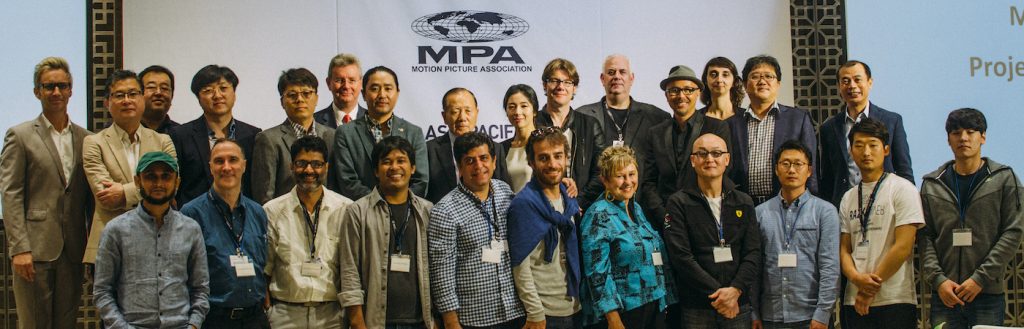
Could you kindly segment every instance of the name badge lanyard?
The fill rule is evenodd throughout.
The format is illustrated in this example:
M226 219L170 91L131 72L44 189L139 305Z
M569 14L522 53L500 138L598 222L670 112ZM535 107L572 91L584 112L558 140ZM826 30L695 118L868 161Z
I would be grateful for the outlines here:
M394 237L395 247L397 251L399 256L403 255L403 250L402 252L404 235L405 235L408 224L412 218L412 213L411 196L407 202L407 214L404 221L400 227L396 227L395 218L392 216L390 223L390 228Z
M960 228L965 228L966 203L970 200L964 200L959 187L959 178L954 176L953 178L954 188L956 195L957 204L960 217ZM972 176L968 186L968 195L965 196L970 198L970 191L972 191L974 187L975 180L979 175L980 169L971 175ZM949 168L952 169L952 164ZM955 171L952 172L956 175Z
M625 126L628 121L630 112L627 108L626 116L621 127L615 120L610 110L605 103L602 102L602 107L615 127L618 134L618 141L624 142L623 126Z
M863 198L863 181L858 184L858 205L860 208L859 212L862 234L862 243L868 242L867 236L869 220L870 219L871 211L876 200L877 193L888 174L889 173L883 173L879 180L874 187L870 195L866 207L864 207Z
M723 229L723 225L720 219L715 221L716 224L718 235L720 246L721 247L726 247L725 242Z
M782 230L784 241L785 239L784 250L790 250L791 242L795 233L796 227L800 217L804 204L799 202L799 198L794 202L799 204L797 207L796 216L793 222L793 226L789 229L787 235L787 230L785 230L786 220L786 209L782 206L780 201L781 218L781 222L780 230ZM795 205L790 205L791 207Z
M491 205L491 211L493 212L493 216L486 211L485 206L482 201L480 205L480 209L483 214L488 222L488 230L491 241L497 241L497 233L498 227L496 222L497 214L495 201L493 196L489 196Z
M315 209L311 218L310 213L305 204L300 202L300 206L302 207L305 221L310 234L309 242L310 260L317 259L316 254L316 246L315 242L318 231L318 227L321 207L323 199L322 194L315 205Z
M228 229L229 234L233 237L232 241L235 247L236 254L241 257L243 254L241 248L241 244L244 234L245 224L245 216L243 211L242 220L242 226L239 233L236 235L234 230L234 226L231 221L232 217L233 217L229 209L225 209L214 203L214 205L222 219ZM211 192L208 192L208 198L212 201L216 200Z

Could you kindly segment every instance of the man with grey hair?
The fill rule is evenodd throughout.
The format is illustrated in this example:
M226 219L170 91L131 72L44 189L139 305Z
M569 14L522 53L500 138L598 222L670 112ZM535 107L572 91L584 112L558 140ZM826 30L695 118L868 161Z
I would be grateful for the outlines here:
M360 62L356 56L351 54L341 53L331 59L329 66L326 83L332 94L333 100L331 105L315 113L314 118L316 122L330 127L335 128L365 115L366 109L357 102L362 88L362 72Z
M626 145L635 148L639 145L637 137L640 133L643 127L650 127L662 122L667 121L671 118L667 112L651 104L635 101L630 94L631 89L635 76L630 66L630 61L626 56L619 54L613 54L605 58L600 76L600 80L607 94L597 102L580 107L578 111L596 118L604 131L605 145Z

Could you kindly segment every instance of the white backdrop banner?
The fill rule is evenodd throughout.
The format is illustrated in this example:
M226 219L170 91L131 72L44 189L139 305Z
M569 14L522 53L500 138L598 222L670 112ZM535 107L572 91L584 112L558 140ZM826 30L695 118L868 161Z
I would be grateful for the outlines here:
M788 1L597 1L572 0L468 1L434 0L412 1L385 0L381 1L318 0L284 4L268 0L240 3L184 0L171 2L137 1L125 3L125 64L136 71L152 64L163 64L178 74L172 118L179 121L191 120L202 113L188 88L191 77L201 66L214 63L233 68L241 80L234 114L240 119L264 128L279 124L285 117L276 92L277 77L283 69L306 66L323 80L329 59L337 52L357 54L365 70L381 64L396 71L401 89L396 114L421 126L428 139L446 132L440 115L442 94L453 87L465 87L476 93L481 113L477 124L498 141L512 136L514 130L508 125L500 103L507 87L522 82L534 87L544 104L541 76L545 64L558 56L574 62L582 78L573 107L597 101L605 93L598 79L604 57L615 52L630 57L635 75L633 98L668 109L658 84L673 65L684 64L700 72L708 59L717 56L729 57L741 67L747 57L767 53L780 59L784 79L779 101L792 105L793 90L788 78L792 71ZM332 101L325 85L320 86L320 109Z

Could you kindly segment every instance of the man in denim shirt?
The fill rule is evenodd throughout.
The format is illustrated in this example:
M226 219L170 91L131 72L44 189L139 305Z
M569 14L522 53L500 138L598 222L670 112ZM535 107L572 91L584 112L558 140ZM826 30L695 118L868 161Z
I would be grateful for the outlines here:
M199 227L193 220L170 208L170 204L180 183L177 163L171 155L163 152L151 152L142 156L138 162L135 180L143 199L140 206L117 217L107 224L101 237L95 265L94 301L106 328L182 328L187 325L192 329L200 328L208 309L209 278L207 270L206 251Z
M781 190L779 195L758 206L756 210L762 236L764 258L760 296L752 296L754 328L779 329L785 328L826 329L835 303L840 273L839 256L839 219L837 210L828 202L812 195L807 191L806 184L813 170L811 152L800 140L791 140L782 144L774 158L777 159L775 173L780 182Z

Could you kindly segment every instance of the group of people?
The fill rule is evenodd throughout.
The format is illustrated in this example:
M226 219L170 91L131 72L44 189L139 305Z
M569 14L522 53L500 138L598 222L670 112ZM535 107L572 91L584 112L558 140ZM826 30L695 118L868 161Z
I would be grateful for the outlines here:
M179 125L167 116L174 97L174 74L154 64L139 73L121 69L109 75L102 100L114 124L94 134L68 120L67 107L73 84L66 60L46 57L35 68L33 91L43 107L39 117L9 129L0 156L0 187L19 323L22 328L73 328L84 277L92 282L98 314L109 328L828 328L837 313L844 328L917 328L913 257L915 245L923 263L923 279L933 286L931 324L957 328L1003 323L1005 269L1020 246L1024 225L1020 182L1011 168L981 155L988 125L982 112L967 107L949 112L945 127L953 158L915 184L902 118L868 101L873 81L867 63L849 60L837 72L843 109L816 128L807 111L777 103L782 72L776 58L764 55L748 58L741 72L727 57L711 58L700 75L686 65L673 66L660 84L671 112L630 97L634 74L625 55L608 55L599 74L606 96L578 109L571 105L581 78L573 62L561 58L550 61L541 75L545 105L526 83L509 87L501 103L516 135L499 143L477 129L478 101L470 89L454 87L442 96L441 114L449 132L426 142L421 128L393 113L400 91L397 73L382 65L363 71L356 56L341 53L330 61L326 78L332 105L317 112L319 79L305 67L282 71L277 86L287 121L263 131L232 116L239 79L230 68L209 64L194 75L190 86L204 112L198 119Z

